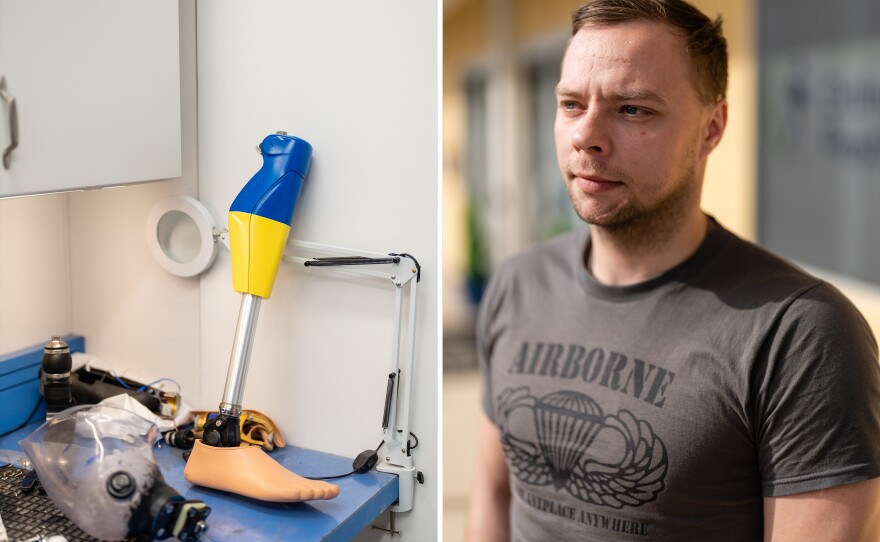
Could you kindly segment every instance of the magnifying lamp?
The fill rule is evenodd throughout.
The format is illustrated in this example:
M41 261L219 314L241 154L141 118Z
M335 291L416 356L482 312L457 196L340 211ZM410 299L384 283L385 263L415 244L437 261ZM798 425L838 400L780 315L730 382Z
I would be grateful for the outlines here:
M177 276L184 277L197 276L211 266L217 254L217 239L212 216L202 203L190 196L180 195L166 198L156 203L149 213L146 224L146 234L148 246L153 257L165 270Z

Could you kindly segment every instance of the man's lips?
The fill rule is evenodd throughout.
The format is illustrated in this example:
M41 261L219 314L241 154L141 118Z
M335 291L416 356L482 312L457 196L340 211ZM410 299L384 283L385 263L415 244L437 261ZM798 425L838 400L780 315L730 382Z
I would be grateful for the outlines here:
M598 194L610 191L622 186L622 182L614 181L593 175L574 174L573 180L582 192L590 194Z

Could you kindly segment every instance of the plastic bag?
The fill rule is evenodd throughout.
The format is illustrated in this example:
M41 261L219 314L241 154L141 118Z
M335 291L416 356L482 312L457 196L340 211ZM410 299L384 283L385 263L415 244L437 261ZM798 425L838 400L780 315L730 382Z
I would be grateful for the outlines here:
M88 405L68 409L58 414L19 443L31 461L48 495L64 514L85 532L102 540L122 540L131 535L156 534L153 530L160 521L150 515L156 508L153 501L160 501L158 507L177 512L183 507L195 507L203 519L209 510L198 501L186 501L175 491L166 485L153 456L152 448L160 434L154 424L128 411L105 405ZM201 525L191 524L186 533L190 540L197 538L207 528L202 520ZM181 531L168 529L161 532L160 539L171 535L178 536ZM178 520L168 517L170 524Z

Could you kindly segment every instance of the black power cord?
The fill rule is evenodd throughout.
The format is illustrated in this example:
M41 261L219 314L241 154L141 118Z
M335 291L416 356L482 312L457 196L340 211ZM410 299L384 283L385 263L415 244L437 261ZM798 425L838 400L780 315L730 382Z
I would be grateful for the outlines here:
M385 440L379 442L379 445L373 450L366 450L360 453L354 460L352 466L353 470L347 473L329 476L317 477L303 477L312 480L329 480L343 478L355 474L362 474L370 471L378 462L378 452Z

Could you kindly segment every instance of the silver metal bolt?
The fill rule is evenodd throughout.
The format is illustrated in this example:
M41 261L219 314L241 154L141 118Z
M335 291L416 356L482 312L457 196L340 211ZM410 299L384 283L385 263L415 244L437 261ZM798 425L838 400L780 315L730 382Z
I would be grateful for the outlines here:
M288 135L286 131L277 131L276 134L279 135Z
M258 154L262 154L261 149L259 144L257 144L256 147L256 151Z
M395 281L394 284L398 287L400 287L402 283L400 282L402 281Z
M396 275L392 274L391 276L390 274L390 278L393 280L395 280L397 278Z
M386 456L385 459L386 462L390 462L390 456Z
M417 269L416 268L412 268L411 272L414 274L418 273L417 272Z
M402 447L401 452L406 453L406 449L404 447L403 449Z

